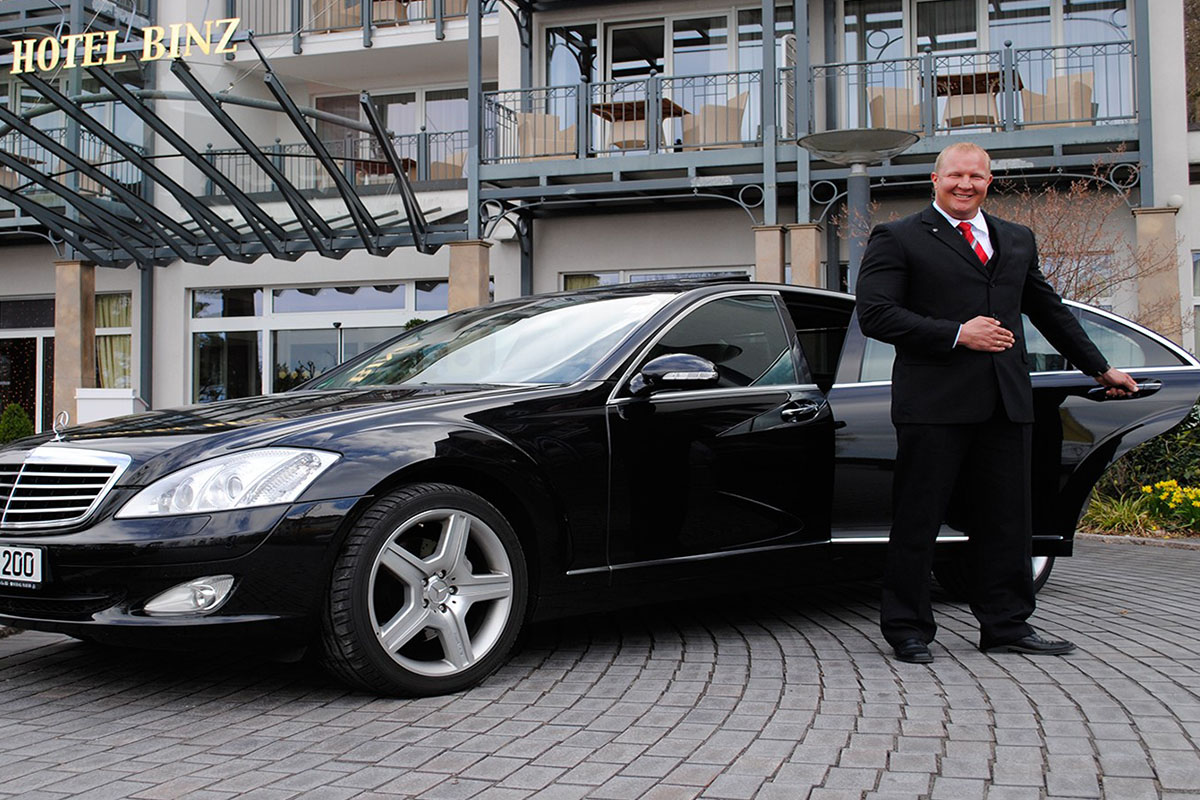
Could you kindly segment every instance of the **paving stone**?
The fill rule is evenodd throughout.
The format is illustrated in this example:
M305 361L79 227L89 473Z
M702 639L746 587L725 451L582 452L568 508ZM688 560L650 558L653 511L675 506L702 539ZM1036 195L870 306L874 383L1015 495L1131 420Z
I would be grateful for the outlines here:
M771 593L768 614L737 610L718 600L646 608L531 626L524 649L484 685L450 697L403 700L352 693L304 665L235 663L215 671L177 656L94 651L58 635L26 633L0 639L0 796L33 800L66 797L159 799L403 797L574 800L585 797L712 798L1025 800L1184 798L1200 795L1200 658L1193 589L1200 551L1104 545L1080 540L1077 558L1063 560L1039 602L1037 624L1080 642L1080 652L1062 660L977 654L975 623L964 606L940 604L937 661L929 668L894 665L875 629L878 587L861 584Z

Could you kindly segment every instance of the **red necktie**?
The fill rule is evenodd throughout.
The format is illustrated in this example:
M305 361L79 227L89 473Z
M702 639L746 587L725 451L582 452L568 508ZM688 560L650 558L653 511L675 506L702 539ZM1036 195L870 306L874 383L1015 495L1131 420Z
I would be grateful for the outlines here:
M964 221L956 225L962 232L967 242L972 248L982 264L986 266L989 259L981 244L977 242L972 232L972 225L968 222Z

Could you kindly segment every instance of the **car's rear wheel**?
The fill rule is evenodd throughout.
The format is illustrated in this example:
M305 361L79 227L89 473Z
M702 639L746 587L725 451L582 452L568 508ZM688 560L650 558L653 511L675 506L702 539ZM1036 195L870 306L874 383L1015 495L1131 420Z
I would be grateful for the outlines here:
M949 596L956 601L968 601L970 597L970 578L966 564L966 559L960 556L935 562L934 574L938 582ZM1055 560L1055 556L1034 556L1031 560L1034 593L1041 591L1048 580Z
M478 495L454 486L430 483L409 485L381 499L365 513L350 532L334 567L322 628L323 662L332 672L352 684L374 692L412 696L437 695L461 690L482 681L502 664L521 627L527 603L528 581L524 554L513 529L498 510Z

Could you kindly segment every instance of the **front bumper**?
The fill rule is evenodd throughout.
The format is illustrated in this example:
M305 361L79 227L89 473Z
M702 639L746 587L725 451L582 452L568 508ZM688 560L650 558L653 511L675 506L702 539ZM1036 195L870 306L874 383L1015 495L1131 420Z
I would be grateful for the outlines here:
M300 644L311 635L323 602L343 526L360 498L343 499L164 519L103 519L86 528L61 534L0 536L0 544L43 549L43 582L36 588L0 587L0 622L16 627L65 633L81 638L137 646L180 646L210 640L260 636L267 628L285 644ZM205 575L232 574L236 582L227 600L211 615L179 616L149 616L141 609L146 601L170 587Z

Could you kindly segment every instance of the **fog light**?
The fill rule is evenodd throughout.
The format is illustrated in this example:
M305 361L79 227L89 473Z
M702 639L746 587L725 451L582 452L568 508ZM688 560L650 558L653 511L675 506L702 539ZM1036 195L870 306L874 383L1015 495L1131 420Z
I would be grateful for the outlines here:
M163 616L205 615L217 610L228 597L234 583L234 577L230 575L220 575L200 578L173 587L157 595L145 604L144 610L148 615Z

